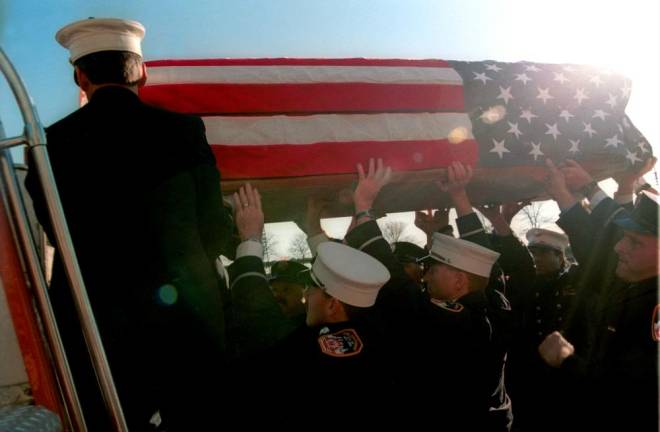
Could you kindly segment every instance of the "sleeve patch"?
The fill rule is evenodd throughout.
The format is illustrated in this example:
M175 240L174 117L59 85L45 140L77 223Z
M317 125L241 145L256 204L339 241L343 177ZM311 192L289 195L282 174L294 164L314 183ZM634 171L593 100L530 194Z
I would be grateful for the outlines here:
M347 357L360 354L363 348L363 344L357 332L353 329L344 329L334 333L319 336L318 340L322 353L334 357Z

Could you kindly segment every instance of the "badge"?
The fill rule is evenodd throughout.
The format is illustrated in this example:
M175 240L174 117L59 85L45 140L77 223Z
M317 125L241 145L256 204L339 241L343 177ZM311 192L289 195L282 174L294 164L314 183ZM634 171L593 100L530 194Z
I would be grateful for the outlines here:
M324 354L334 357L347 357L359 354L363 348L363 344L355 329L345 329L334 333L321 335L318 339L321 350Z
M652 316L651 324L652 326L652 337L654 341L659 342L660 340L660 304L658 304L654 309Z
M461 312L464 308L465 307L461 304L456 302L451 302L438 300L432 298L431 301L433 304L443 309L456 313Z

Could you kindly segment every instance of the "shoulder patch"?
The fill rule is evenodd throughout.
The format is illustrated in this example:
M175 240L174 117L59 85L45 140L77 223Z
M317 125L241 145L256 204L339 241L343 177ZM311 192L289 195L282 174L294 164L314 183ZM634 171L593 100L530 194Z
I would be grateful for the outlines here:
M433 304L441 308L451 312L457 313L463 311L464 307L462 304L455 302L451 302L443 301L435 299L432 298L431 301Z
M660 303L654 309L651 322L652 337L655 342L660 342Z
M318 341L322 353L334 357L347 357L359 354L363 348L363 344L355 329L344 329L334 333L323 334L318 337Z

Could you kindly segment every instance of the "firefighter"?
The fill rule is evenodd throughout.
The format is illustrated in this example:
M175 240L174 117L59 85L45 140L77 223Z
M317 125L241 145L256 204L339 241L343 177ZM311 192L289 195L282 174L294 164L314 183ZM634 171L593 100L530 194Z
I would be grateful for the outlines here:
M230 215L220 202L220 176L200 118L166 111L142 103L136 94L147 78L140 45L146 29L137 21L110 19L86 19L67 25L57 32L56 40L69 51L75 81L90 102L46 129L48 153L84 281L130 429L144 430L161 421L171 430L185 430L190 419L210 411L197 406L206 399L191 397L221 383L226 359L223 305L214 259L229 250L232 228ZM61 263L56 259L50 293L89 429L103 432L110 424L104 412ZM50 239L54 240L42 191L30 157L26 186L33 199L35 210Z

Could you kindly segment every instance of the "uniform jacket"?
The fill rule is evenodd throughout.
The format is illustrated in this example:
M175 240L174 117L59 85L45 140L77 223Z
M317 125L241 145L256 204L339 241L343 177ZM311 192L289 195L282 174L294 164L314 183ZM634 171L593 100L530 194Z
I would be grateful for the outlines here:
M200 119L159 109L142 103L136 94L125 88L110 85L96 91L88 104L46 129L48 153L87 291L118 386L130 388L138 384L132 375L141 376L140 387L148 390L152 384L144 382L155 364L179 364L180 377L195 375L195 371L180 365L196 363L198 371L204 371L204 358L221 364L225 349L224 319L222 313L222 300L213 262L219 254L228 250L232 228L230 216L221 204L220 177ZM85 347L77 333L78 325L63 269L56 258L51 285L51 297L70 356L86 356ZM54 243L44 198L34 169L30 169L26 181L39 220ZM172 387L177 378L169 372L169 381ZM145 370L139 372L141 359Z
M643 431L655 431L658 427L658 332L658 292L657 277L631 284L620 280L613 274L616 267L616 256L613 247L622 234L616 225L610 223L614 215L626 210L607 197L588 216L596 235L592 242L598 247L593 252L601 266L590 268L589 279L584 280L585 296L581 295L573 326L567 330L567 339L575 344L576 354L563 361L561 370L574 380L584 402L579 419L583 426L608 428L622 430L626 428ZM580 229L576 222L587 219L582 209L575 207L563 214L560 220L569 234ZM590 262L596 262L592 256Z

